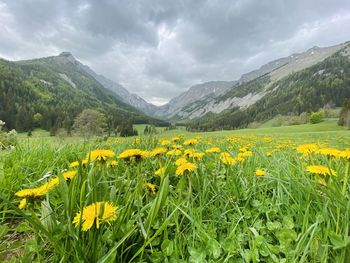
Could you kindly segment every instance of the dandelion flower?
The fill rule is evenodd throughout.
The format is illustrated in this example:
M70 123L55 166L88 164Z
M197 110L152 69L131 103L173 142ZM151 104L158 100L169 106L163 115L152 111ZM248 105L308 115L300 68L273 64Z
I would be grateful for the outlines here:
M350 161L350 150L343 150L342 152L341 150L340 157L346 159Z
M127 160L127 161L131 159L139 160L139 159L148 157L149 155L150 154L146 151L145 151L138 149L129 149L124 151L118 156L118 157L122 159Z
M109 167L116 167L118 163L116 160L111 160L108 164Z
M220 159L224 164L230 165L234 165L236 163L236 159L232 157L229 153L225 152L223 152L222 154L221 152Z
M218 147L213 147L208 149L207 148L206 153L219 153L220 152L220 148Z
M257 176L266 176L267 174L264 170L260 169L256 169L255 174Z
M173 150L171 150L166 153L167 156L177 156L181 155L182 151L181 153L181 150L175 149Z
M337 175L336 171L333 170L328 168L328 167L320 165L311 165L306 168L307 171L314 174L322 175L326 176L327 175L332 175L336 176Z
M180 141L180 137L177 136L173 136L175 137L172 137L172 141L175 142L176 142Z
M82 230L85 231L89 230L94 224L95 223L96 224L96 228L98 229L100 225L100 223L106 222L106 223L110 224L111 221L115 221L117 217L116 218L116 213L117 207L113 206L114 205L108 202L97 202L83 208L83 210L77 213L73 220L73 224L75 224L77 228L78 226L82 225Z
M171 144L171 141L167 140L162 140L161 143L162 146L167 146Z
M175 163L176 163L177 166L179 166L183 164L188 162L187 159L182 157L182 158L177 159Z
M18 208L20 209L24 209L27 203L27 199L25 198L23 198L20 202Z
M197 169L198 167L197 165L193 163L188 162L186 163L185 163L177 167L176 171L176 175L181 176L179 175L183 175L185 172L189 171L193 171Z
M303 144L297 147L297 152L301 153L302 154L304 155L302 156L307 156L315 152L319 149L317 145L315 144Z
M87 159L94 160L102 161L106 161L107 159L115 156L115 154L112 150L108 150L99 149L92 151L87 155Z
M318 154L324 155L330 157L336 158L340 157L341 151L335 148L331 148L327 147L328 148L322 148L317 151Z
M64 172L63 175L64 179L67 181L72 179L76 176L77 172L78 171L66 171L68 172Z
M198 143L198 140L196 139L188 139L182 144L189 146L191 146Z
M151 183L146 183L144 187L146 187L144 188L150 192L150 193L154 195L154 193L155 195L157 191L155 185L154 185Z
M167 149L163 147L159 147L154 149L150 152L150 155L154 157L158 156L162 154L165 154L167 150Z

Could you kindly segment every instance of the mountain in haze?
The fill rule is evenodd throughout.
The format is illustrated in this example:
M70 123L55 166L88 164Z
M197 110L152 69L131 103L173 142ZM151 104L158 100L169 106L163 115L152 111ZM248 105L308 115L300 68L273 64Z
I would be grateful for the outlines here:
M272 118L279 114L293 116L316 111L327 105L332 105L335 107L341 107L345 99L350 97L350 42L326 48L315 47L303 53L297 54L278 60L268 63L271 69L268 73L263 65L261 73L255 71L252 78L248 81L242 81L223 94L203 104L196 102L198 106L195 111L206 109L210 106L215 108L221 105L226 105L225 109L219 112L212 111L208 111L203 115L199 117L191 119L188 123L188 127L193 130L200 130L205 131L210 130L243 128L253 122L263 122Z
M79 113L85 109L96 109L102 112L107 116L108 127L111 132L123 123L149 123L161 125L166 125L166 123L148 116L134 107L126 103L114 92L106 88L87 71L87 67L82 64L73 57L70 53L65 52L57 56L47 57L43 58L13 62L1 59L0 62L0 119L6 122L6 127L10 129L14 128L20 131L27 131L37 127L49 130L55 131L60 128L71 129L74 119Z
M269 87L280 80L294 73L310 67L319 63L349 45L348 42L334 46L321 48L316 46L302 53L298 53L272 61L262 66L258 69L243 75L239 80L230 82L210 82L193 86L188 90L161 107L156 111L155 115L175 121L187 121L204 116L209 113L218 114L227 110L234 109L244 109L254 104L270 93Z

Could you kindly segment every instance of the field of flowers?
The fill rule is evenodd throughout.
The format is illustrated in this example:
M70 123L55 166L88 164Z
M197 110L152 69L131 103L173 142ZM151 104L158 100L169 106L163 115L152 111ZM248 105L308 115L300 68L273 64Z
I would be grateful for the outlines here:
M173 136L146 136L129 139L110 139L106 141L52 143L48 141L24 141L3 158L3 171L0 175L0 262L18 262L236 262L350 262L350 199L349 186L350 144L349 137L326 135L319 136L273 135L229 135L219 134L198 136L180 133Z

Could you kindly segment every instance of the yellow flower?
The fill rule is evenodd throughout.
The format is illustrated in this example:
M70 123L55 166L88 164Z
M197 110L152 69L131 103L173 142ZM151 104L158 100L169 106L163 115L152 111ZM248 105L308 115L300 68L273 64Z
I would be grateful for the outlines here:
M322 148L318 150L317 153L323 155L330 157L332 157L336 158L340 157L341 151L335 148Z
M176 149L181 149L184 147L181 145L175 144L171 146L173 147L171 148Z
M264 154L268 157L271 157L272 156L272 152L267 152Z
M182 144L186 145L191 146L198 143L198 140L196 139L188 139Z
M196 152L196 150L192 149L186 149L184 152L184 154L186 157L195 158L201 159L204 155L205 154L200 152Z
M326 176L327 175L332 175L336 176L337 175L336 171L333 170L328 168L328 167L320 165L311 165L306 168L307 171L314 174L322 175Z
M350 160L350 150L343 150L342 152L341 150L340 157L342 158L346 158L344 159Z
M266 176L267 174L264 170L260 169L256 169L255 174L257 176Z
M240 152L238 155L238 157L244 157L242 158L246 157L250 157L254 154L250 151L246 151L244 152Z
M69 180L73 179L77 173L77 171L66 171L68 172L64 172L63 175L63 176L66 181Z
M92 151L87 155L87 159L94 160L102 161L106 161L107 159L115 156L115 154L112 150L108 150L99 149Z
M213 147L208 149L207 148L206 153L219 153L220 152L220 148L218 147Z
M239 149L239 152L243 153L248 151L249 150L245 147L243 147Z
M181 138L177 136L173 136L175 137L172 137L172 141L174 142L178 142L180 139Z
M173 149L175 150L171 150L166 153L167 156L176 156L181 155L182 151L181 153L181 150Z
M179 175L183 175L185 172L189 171L193 171L197 169L199 167L196 164L188 162L187 162L183 164L181 164L181 165L177 167L176 171L176 175L181 176Z
M144 188L150 192L150 193L154 195L154 193L155 195L157 191L155 185L154 185L150 183L146 183L144 187L146 187Z
M118 163L116 160L111 160L108 164L109 167L116 167Z
M318 146L315 144L304 144L297 147L297 152L301 153L305 156L307 156L317 151L318 150Z
M162 146L167 146L171 144L171 141L167 140L162 140L161 143Z
M69 166L70 168L74 168L79 166L81 164L83 166L84 166L88 163L88 159L85 159L80 162L78 161L71 162Z
M89 230L94 224L95 223L96 224L96 228L98 229L100 225L100 223L107 222L109 225L111 221L115 221L117 217L116 218L116 213L117 207L113 206L111 203L107 202L97 202L83 208L82 212L78 212L74 218L72 223L76 225L76 227L82 225L82 230L85 231Z
M59 179L57 178L55 178L53 179L39 187L30 189L24 189L19 191L15 193L16 196L24 198L31 198L40 197L45 195L54 187L59 184Z
M160 147L153 149L150 154L150 155L154 157L157 156L162 155L160 154L165 154L167 150L167 149L163 147Z
M27 201L26 197L25 199L24 197L20 202L18 208L20 209L24 209L26 205Z
M165 174L166 168L164 167L162 167L160 168L153 173L156 175L161 176Z
M135 159L138 160L142 158L145 158L149 156L149 153L146 151L145 151L138 149L129 149L124 151L123 151L118 157L125 160Z
M182 157L182 158L177 159L175 163L176 163L177 166L179 166L183 164L188 162L187 159Z
M78 167L79 166L79 162L77 161L73 161L75 162L71 162L69 166L71 168Z
M220 154L220 160L225 164L230 165L234 165L236 163L236 159L232 157L229 153L225 152L224 152Z

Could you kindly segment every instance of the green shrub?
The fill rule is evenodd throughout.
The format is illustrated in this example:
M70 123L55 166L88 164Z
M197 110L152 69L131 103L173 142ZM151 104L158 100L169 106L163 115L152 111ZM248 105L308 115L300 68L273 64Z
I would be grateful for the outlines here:
M310 123L313 124L319 123L323 121L324 115L324 113L322 112L315 112L311 114L310 119Z

